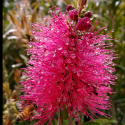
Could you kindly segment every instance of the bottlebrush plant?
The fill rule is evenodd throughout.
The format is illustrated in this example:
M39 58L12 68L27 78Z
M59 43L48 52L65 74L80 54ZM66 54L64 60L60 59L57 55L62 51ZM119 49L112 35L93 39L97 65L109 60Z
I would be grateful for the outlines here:
M23 86L21 89L24 94L20 96L22 103L26 100L28 101L27 105L35 103L38 107L38 114L33 117L33 119L39 119L38 124L45 124L49 120L48 124L50 124L52 121L56 112L60 112L60 119L68 119L71 123L70 115L73 119L74 118L80 125L79 116L83 114L89 117L93 120L90 113L95 114L99 114L104 116L108 115L101 111L110 109L110 105L108 93L112 94L112 90L110 86L115 83L116 76L112 74L115 70L112 66L116 65L111 61L116 58L112 50L108 49L111 45L104 42L107 40L111 40L110 34L99 34L99 31L104 29L105 27L98 30L98 31L94 31L94 27L91 23L90 17L92 17L92 12L86 12L83 16L83 18L80 18L80 7L78 10L74 9L71 5L69 5L66 12L62 13L60 9L56 7L51 8L49 12L53 18L46 18L46 22L44 25L39 23L34 23L32 31L32 38L29 44L30 49L27 49L27 54L30 54L30 58L27 63L27 68L24 68L25 72L22 74L26 76L26 80L21 82ZM64 113L67 113L64 118Z

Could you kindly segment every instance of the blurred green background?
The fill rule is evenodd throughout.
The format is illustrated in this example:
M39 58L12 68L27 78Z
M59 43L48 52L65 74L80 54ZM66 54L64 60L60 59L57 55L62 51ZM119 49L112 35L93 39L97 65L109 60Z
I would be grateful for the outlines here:
M3 64L3 125L15 125L15 118L18 112L15 106L15 101L19 100L19 96L22 94L19 89L22 85L18 81L25 79L21 74L22 72L22 68L26 67L26 62L29 57L26 53L27 45L30 39L32 27L31 28L32 23L37 22L44 23L44 16L51 17L48 13L49 8L53 6L58 6L64 11L66 10L66 6L70 4L75 7L76 7L77 0L4 0L2 4L3 4L3 10L2 14L3 18L3 56L2 60ZM108 41L113 44L112 49L114 49L116 54L118 54L118 58L114 62L118 65L114 66L116 70L115 74L119 77L117 78L116 84L112 86L113 90L115 93L111 95L111 100L112 106L109 111L104 111L112 116L109 120L101 116L100 117L107 121L106 123L97 119L98 122L100 122L100 125L125 125L125 0L87 0L86 10L92 11L93 17L91 18L93 26L98 19L98 24L95 30L96 30L102 27L107 27L106 31L102 31L100 32L107 33L113 29L115 30L110 33L113 38L118 40ZM57 119L58 114L56 114L52 124L56 125ZM27 125L28 121L26 120L18 125ZM69 124L67 120L64 120L62 124L67 125ZM81 123L85 122L84 121L83 116L81 116ZM37 122L35 121L31 121L31 125Z

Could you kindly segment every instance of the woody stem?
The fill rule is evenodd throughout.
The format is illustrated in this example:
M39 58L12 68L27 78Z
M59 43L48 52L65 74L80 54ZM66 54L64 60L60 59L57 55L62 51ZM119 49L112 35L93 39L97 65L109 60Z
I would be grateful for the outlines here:
M63 119L61 118L60 113L59 111L59 115L57 125L61 125Z

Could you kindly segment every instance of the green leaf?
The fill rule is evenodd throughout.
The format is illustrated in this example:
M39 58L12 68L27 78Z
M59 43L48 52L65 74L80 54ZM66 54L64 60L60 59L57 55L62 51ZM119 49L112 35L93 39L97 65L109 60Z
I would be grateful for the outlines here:
M64 103L63 105L63 110L60 111L60 115L63 120L69 119L68 118L68 109L66 105Z
M42 0L41 3L41 5L44 5L45 4L44 0Z
M110 122L108 123L115 123L113 124L118 123L118 121L114 119L112 119L108 121Z
M20 123L15 123L15 125L23 125L28 124L28 120L25 120Z
M99 125L104 125L108 122L110 121L107 119L93 119L97 122L101 124Z
M81 123L85 122L84 121L84 116L82 114L81 119Z
M30 122L30 125L34 125L38 120L34 120Z
M11 42L7 42L7 43L3 45L3 55L5 53L10 46L11 44Z
M9 73L7 78L10 79L12 76L14 72L14 69L12 69L10 73Z
M67 120L63 120L62 123L62 125L69 125L69 121Z
M55 122L52 124L56 125L57 124L57 120L55 118L53 122Z
M3 58L3 82L7 81L8 75L8 74L5 64L5 60Z
M92 0L88 3L90 4L87 6L86 11L89 11L91 8L92 4Z
M79 0L73 1L73 6L76 10L77 6L77 2L76 1L77 1Z
M86 122L80 125L100 125L100 123L92 121L88 121L90 122Z

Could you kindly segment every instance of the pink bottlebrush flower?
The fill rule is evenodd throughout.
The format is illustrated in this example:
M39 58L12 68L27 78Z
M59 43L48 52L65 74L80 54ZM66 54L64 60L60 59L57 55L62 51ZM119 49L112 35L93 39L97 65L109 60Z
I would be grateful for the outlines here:
M77 21L78 19L78 14L76 9L71 10L69 12L69 16L73 21Z
M84 18L78 20L77 27L77 29L81 31L86 30L86 31L90 29L92 26L90 19L88 17L84 17Z
M89 11L87 12L86 12L84 16L90 18L92 17L92 13Z
M20 97L22 100L27 100L35 103L38 107L38 115L34 116L34 119L41 119L37 122L44 125L49 119L49 124L53 120L55 113L63 109L63 105L65 104L68 110L68 114L76 120L78 120L78 116L82 114L88 116L93 120L89 113L97 113L106 116L106 114L99 110L106 109L107 111L110 107L109 98L106 93L112 93L111 90L110 85L114 83L116 77L111 73L115 71L112 67L115 64L111 61L115 58L112 50L105 49L111 45L105 43L105 40L111 40L108 34L104 35L98 33L100 29L97 31L93 32L93 28L90 32L81 33L82 30L88 31L86 20L89 21L89 18L86 17L78 20L78 25L76 22L72 22L68 16L60 11L57 7L56 10L51 12L52 18L50 19L46 19L46 24L42 25L38 23L33 24L33 28L32 33L33 37L29 44L31 48L27 50L30 55L30 59L28 60L27 67L23 73L26 77L26 80L21 82L23 86L22 90L25 94ZM81 24L82 29L79 28ZM81 31L77 32L77 29ZM56 15L58 12L58 16Z
M66 8L67 11L69 11L73 9L72 5L68 5Z

